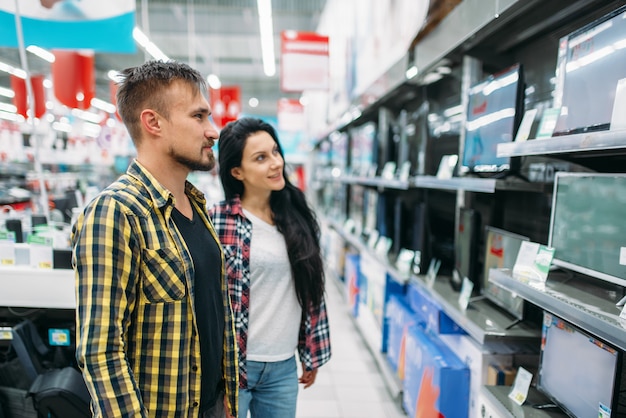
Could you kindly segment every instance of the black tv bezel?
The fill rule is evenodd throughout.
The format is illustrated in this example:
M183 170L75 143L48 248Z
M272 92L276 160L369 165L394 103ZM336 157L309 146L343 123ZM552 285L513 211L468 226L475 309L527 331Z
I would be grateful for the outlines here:
M584 33L589 31L605 22L609 21L626 12L626 5L624 5L590 22L560 38L559 45L559 49L557 59L557 76L554 102L556 107L562 107L562 102L564 93L565 73L565 67L567 64L567 52L570 40L579 36ZM558 127L558 121L552 136L559 136L563 136L581 133L610 130L610 120L606 123L596 125L560 130L556 130Z
M522 119L524 111L524 94L525 86L523 64L517 63L493 74L489 75L478 82L469 87L469 91L483 84L487 85L490 82L501 78L507 73L517 70L518 76L515 104L515 114L513 120L513 128L511 134L511 142L514 141ZM508 157L508 162L498 165L480 165L471 167L465 164L467 133L467 120L466 120L463 139L463 153L459 157L459 172L461 175L474 174L493 174L509 172L519 172L521 167L521 161L520 157ZM468 101L466 111L468 115L471 105L471 94L468 93Z
M517 319L522 320L524 319L524 307L525 303L524 299L517 295L521 302L520 307L521 305L520 311L516 311L507 305L494 294L487 291L489 282L488 277L488 273L483 267L483 277L481 290L482 294L489 300L509 313ZM489 232L499 233L498 234L520 239L522 241L530 241L531 238L499 228L488 225L485 228L485 246L484 250L485 254L489 250L487 246L489 234ZM514 293L501 287L501 291L512 294ZM486 264L486 258L482 261Z
M540 356L537 374L537 383L535 387L570 417L577 418L571 411L542 384L542 376L541 372L543 362L545 338L544 331L544 324L546 320L546 315L550 315L557 318L562 321L568 326L587 337L599 342L616 351L617 357L615 371L613 378L613 389L611 403L611 416L617 416L619 392L623 382L621 382L621 371L623 367L624 356L624 352L615 345L603 339L598 337L569 321L556 314L544 310L542 325L542 334Z

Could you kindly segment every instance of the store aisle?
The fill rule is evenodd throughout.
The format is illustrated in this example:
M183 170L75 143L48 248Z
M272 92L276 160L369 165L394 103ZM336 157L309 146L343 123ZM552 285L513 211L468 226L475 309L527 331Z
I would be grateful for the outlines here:
M381 374L371 353L367 348L350 315L338 285L333 277L327 277L327 301L330 325L332 349L332 359L319 370L316 382L313 386L299 392L297 418L346 418L350 417L367 418L405 418L406 414L402 411L400 399L392 399Z

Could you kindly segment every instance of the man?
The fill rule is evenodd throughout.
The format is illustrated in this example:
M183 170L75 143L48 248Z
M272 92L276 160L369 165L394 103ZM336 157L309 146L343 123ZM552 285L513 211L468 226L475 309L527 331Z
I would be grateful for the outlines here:
M205 97L208 90L201 75L184 63L152 61L121 71L117 95L118 111L137 149L137 156L124 174L89 203L73 227L72 238L76 283L77 311L77 359L92 398L94 417L222 417L226 411L237 417L238 366L231 307L223 272L223 254L207 214L204 196L185 179L192 170L211 170L216 162L211 148L219 134L209 120L211 109Z

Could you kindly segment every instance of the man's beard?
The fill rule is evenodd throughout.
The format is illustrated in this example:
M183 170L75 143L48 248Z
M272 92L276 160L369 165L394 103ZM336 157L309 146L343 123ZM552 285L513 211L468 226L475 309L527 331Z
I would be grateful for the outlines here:
M208 163L204 163L200 161L190 159L181 155L177 154L174 149L170 149L169 152L170 155L174 160L190 169L192 171L209 171L214 168L215 164L215 157L212 151L211 151Z

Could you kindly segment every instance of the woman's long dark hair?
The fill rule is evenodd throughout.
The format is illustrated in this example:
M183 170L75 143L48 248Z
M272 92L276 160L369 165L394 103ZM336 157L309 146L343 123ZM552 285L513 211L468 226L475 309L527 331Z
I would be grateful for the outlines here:
M325 276L320 248L320 231L316 216L307 203L304 193L290 182L283 166L283 176L285 180L285 187L279 191L272 191L270 198L270 207L278 230L284 236L295 284L296 295L301 306L305 309L311 304L317 307L323 300ZM260 119L246 117L227 124L221 131L218 143L219 172L226 199L244 195L243 183L232 176L231 170L241 165L244 147L249 136L260 131L267 132L276 142L279 153L284 158L284 154L275 130L271 125Z

